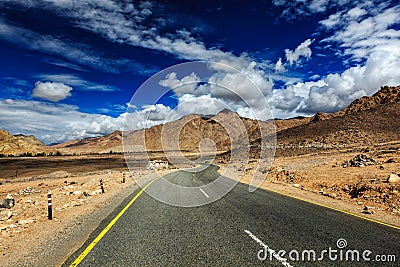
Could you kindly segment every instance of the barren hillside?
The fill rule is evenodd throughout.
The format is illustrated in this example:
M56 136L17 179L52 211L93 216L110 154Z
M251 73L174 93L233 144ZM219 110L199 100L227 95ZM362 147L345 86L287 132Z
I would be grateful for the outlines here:
M363 97L354 101L346 108L333 114L328 114L318 113L313 117L309 123L286 129L277 133L277 138L278 148L284 148L296 150L295 154L301 153L313 148L341 148L346 147L369 146L380 143L395 141L400 140L400 87L383 87L379 92L369 97Z
M120 147L122 139L122 131L114 131L113 133L106 135L97 137L87 138L80 140L74 140L52 146L54 148L64 153L71 154L75 153L78 154L99 153L97 152L107 153L111 151L116 147Z
M19 155L25 153L30 153L35 156L37 153L50 152L53 150L47 147L35 137L33 136L18 135L16 136L11 135L10 133L4 130L0 129L0 154L7 155Z

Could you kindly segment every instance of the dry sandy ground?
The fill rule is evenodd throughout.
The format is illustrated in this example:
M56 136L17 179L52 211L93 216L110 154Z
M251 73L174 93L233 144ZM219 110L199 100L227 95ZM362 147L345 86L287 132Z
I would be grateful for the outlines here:
M9 194L13 196L16 205L10 209L3 209L3 213L11 210L12 216L8 219L0 222L1 233L0 238L0 261L2 266L50 266L59 265L65 257L81 246L88 236L100 223L110 213L136 188L134 180L130 173L112 170L105 170L97 172L72 175L64 171L60 171L47 175L42 176L40 180L14 183L4 183L0 188L0 195L2 199ZM52 192L53 212L53 220L47 220L47 192ZM101 178L106 192L102 195L99 183ZM147 171L138 171L135 176L142 176ZM125 183L121 183L123 175L125 176Z
M271 169L261 187L331 207L400 227L400 183L388 183L387 179L391 173L400 174L400 157L397 150L390 153L377 152L363 153L368 157L374 158L377 162L373 165L362 167L343 167L342 165L361 153L342 153L338 152L321 154L303 155L294 157L276 158ZM254 163L246 167L246 172L241 182L250 184L255 167Z

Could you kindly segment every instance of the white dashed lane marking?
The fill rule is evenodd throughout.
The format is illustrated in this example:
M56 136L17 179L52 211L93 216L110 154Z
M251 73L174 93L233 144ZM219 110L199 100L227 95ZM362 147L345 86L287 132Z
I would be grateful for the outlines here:
M281 257L277 254L275 250L272 249L248 230L245 230L246 233L255 241L261 246L264 248L257 253L257 257L261 260L266 260L267 258L267 254L271 255L277 260L284 266L289 267L293 267L292 265L288 263L286 259ZM259 255L262 254L264 255Z
M203 189L199 188L202 193L208 198L209 198L209 196Z

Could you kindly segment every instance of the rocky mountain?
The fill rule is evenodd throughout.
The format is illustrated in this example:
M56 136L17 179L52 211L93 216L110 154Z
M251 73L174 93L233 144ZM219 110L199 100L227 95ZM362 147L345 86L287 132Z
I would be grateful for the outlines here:
M187 115L175 121L167 123L163 125L157 125L147 129L129 132L125 132L126 136L125 140L128 147L137 147L131 151L143 151L144 145L148 151L178 150L187 151L198 151L202 148L207 150L213 148L215 142L215 148L220 151L225 151L231 147L231 140L230 136L236 136L236 140L250 139L250 141L260 138L259 121L240 117L234 112L228 110L224 110L215 115ZM71 141L53 146L52 147L64 153L95 153L122 152L122 134L119 130L108 135L75 141ZM271 122L260 122L263 128L270 131L275 131ZM209 143L202 141L205 139L209 139ZM230 131L229 136L225 127ZM238 125L243 125L243 127L235 127Z
M278 148L283 147L294 150L307 150L303 148L340 147L366 145L400 139L400 120L399 113L400 87L390 87L386 86L372 96L366 96L352 102L347 108L332 114L318 112L314 117L300 117L282 120L278 119L275 120ZM217 150L229 150L232 141L222 125L234 125L236 120L240 119L243 123L246 133L237 128L231 135L244 139L247 132L250 141L255 145L260 137L259 124L263 129L264 133L274 130L271 122L260 122L245 118L239 118L235 112L224 110L214 116L194 115L187 115L178 120L161 125L154 126L148 129L126 133L131 147L138 147L139 151L143 151L144 144L143 140L145 140L146 149L152 151L160 151L168 149L168 145L179 139L179 149L185 151L199 151L202 139L214 140L209 145L214 142ZM109 151L122 152L122 134L119 130L108 135L63 143L53 147L64 153L89 153L93 152L108 153ZM161 138L163 140L167 147L162 147ZM170 149L176 149L176 146L171 146Z
M400 86L392 87L384 86L377 92L371 96L365 96L355 100L346 108L340 111L335 113L335 115L340 116L361 111L364 111L376 108L380 106L385 105L395 104L400 102Z
M310 122L294 127L283 130L277 133L277 138L278 148L286 148L297 154L320 148L340 148L349 147L370 146L376 144L400 140L400 86L396 87L382 87L380 91L371 96L363 97L352 102L347 108L332 114L317 113Z
M36 137L32 136L26 136L21 134L14 136L8 132L4 130L0 129L0 154L7 155L20 155L26 153L30 153L35 156L37 153L41 153L45 152L46 153L53 151L47 147L40 141Z
M122 131L115 131L110 134L102 136L96 137L87 138L80 140L74 140L59 144L51 146L53 148L58 150L64 154L69 154L78 153L76 154L101 153L118 152L122 151L121 145L122 141Z

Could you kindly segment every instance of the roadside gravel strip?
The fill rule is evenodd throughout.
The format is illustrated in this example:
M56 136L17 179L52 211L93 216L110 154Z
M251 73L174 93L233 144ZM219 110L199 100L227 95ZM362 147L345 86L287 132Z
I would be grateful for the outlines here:
M77 249L82 246L93 231L99 226L101 221L110 216L111 212L121 205L132 192L137 189L137 185L133 184L124 189L113 197L109 197L105 204L95 211L81 215L74 220L66 221L62 231L54 231L43 244L35 244L37 247L36 252L25 255L18 255L18 262L14 263L18 266L59 266Z

